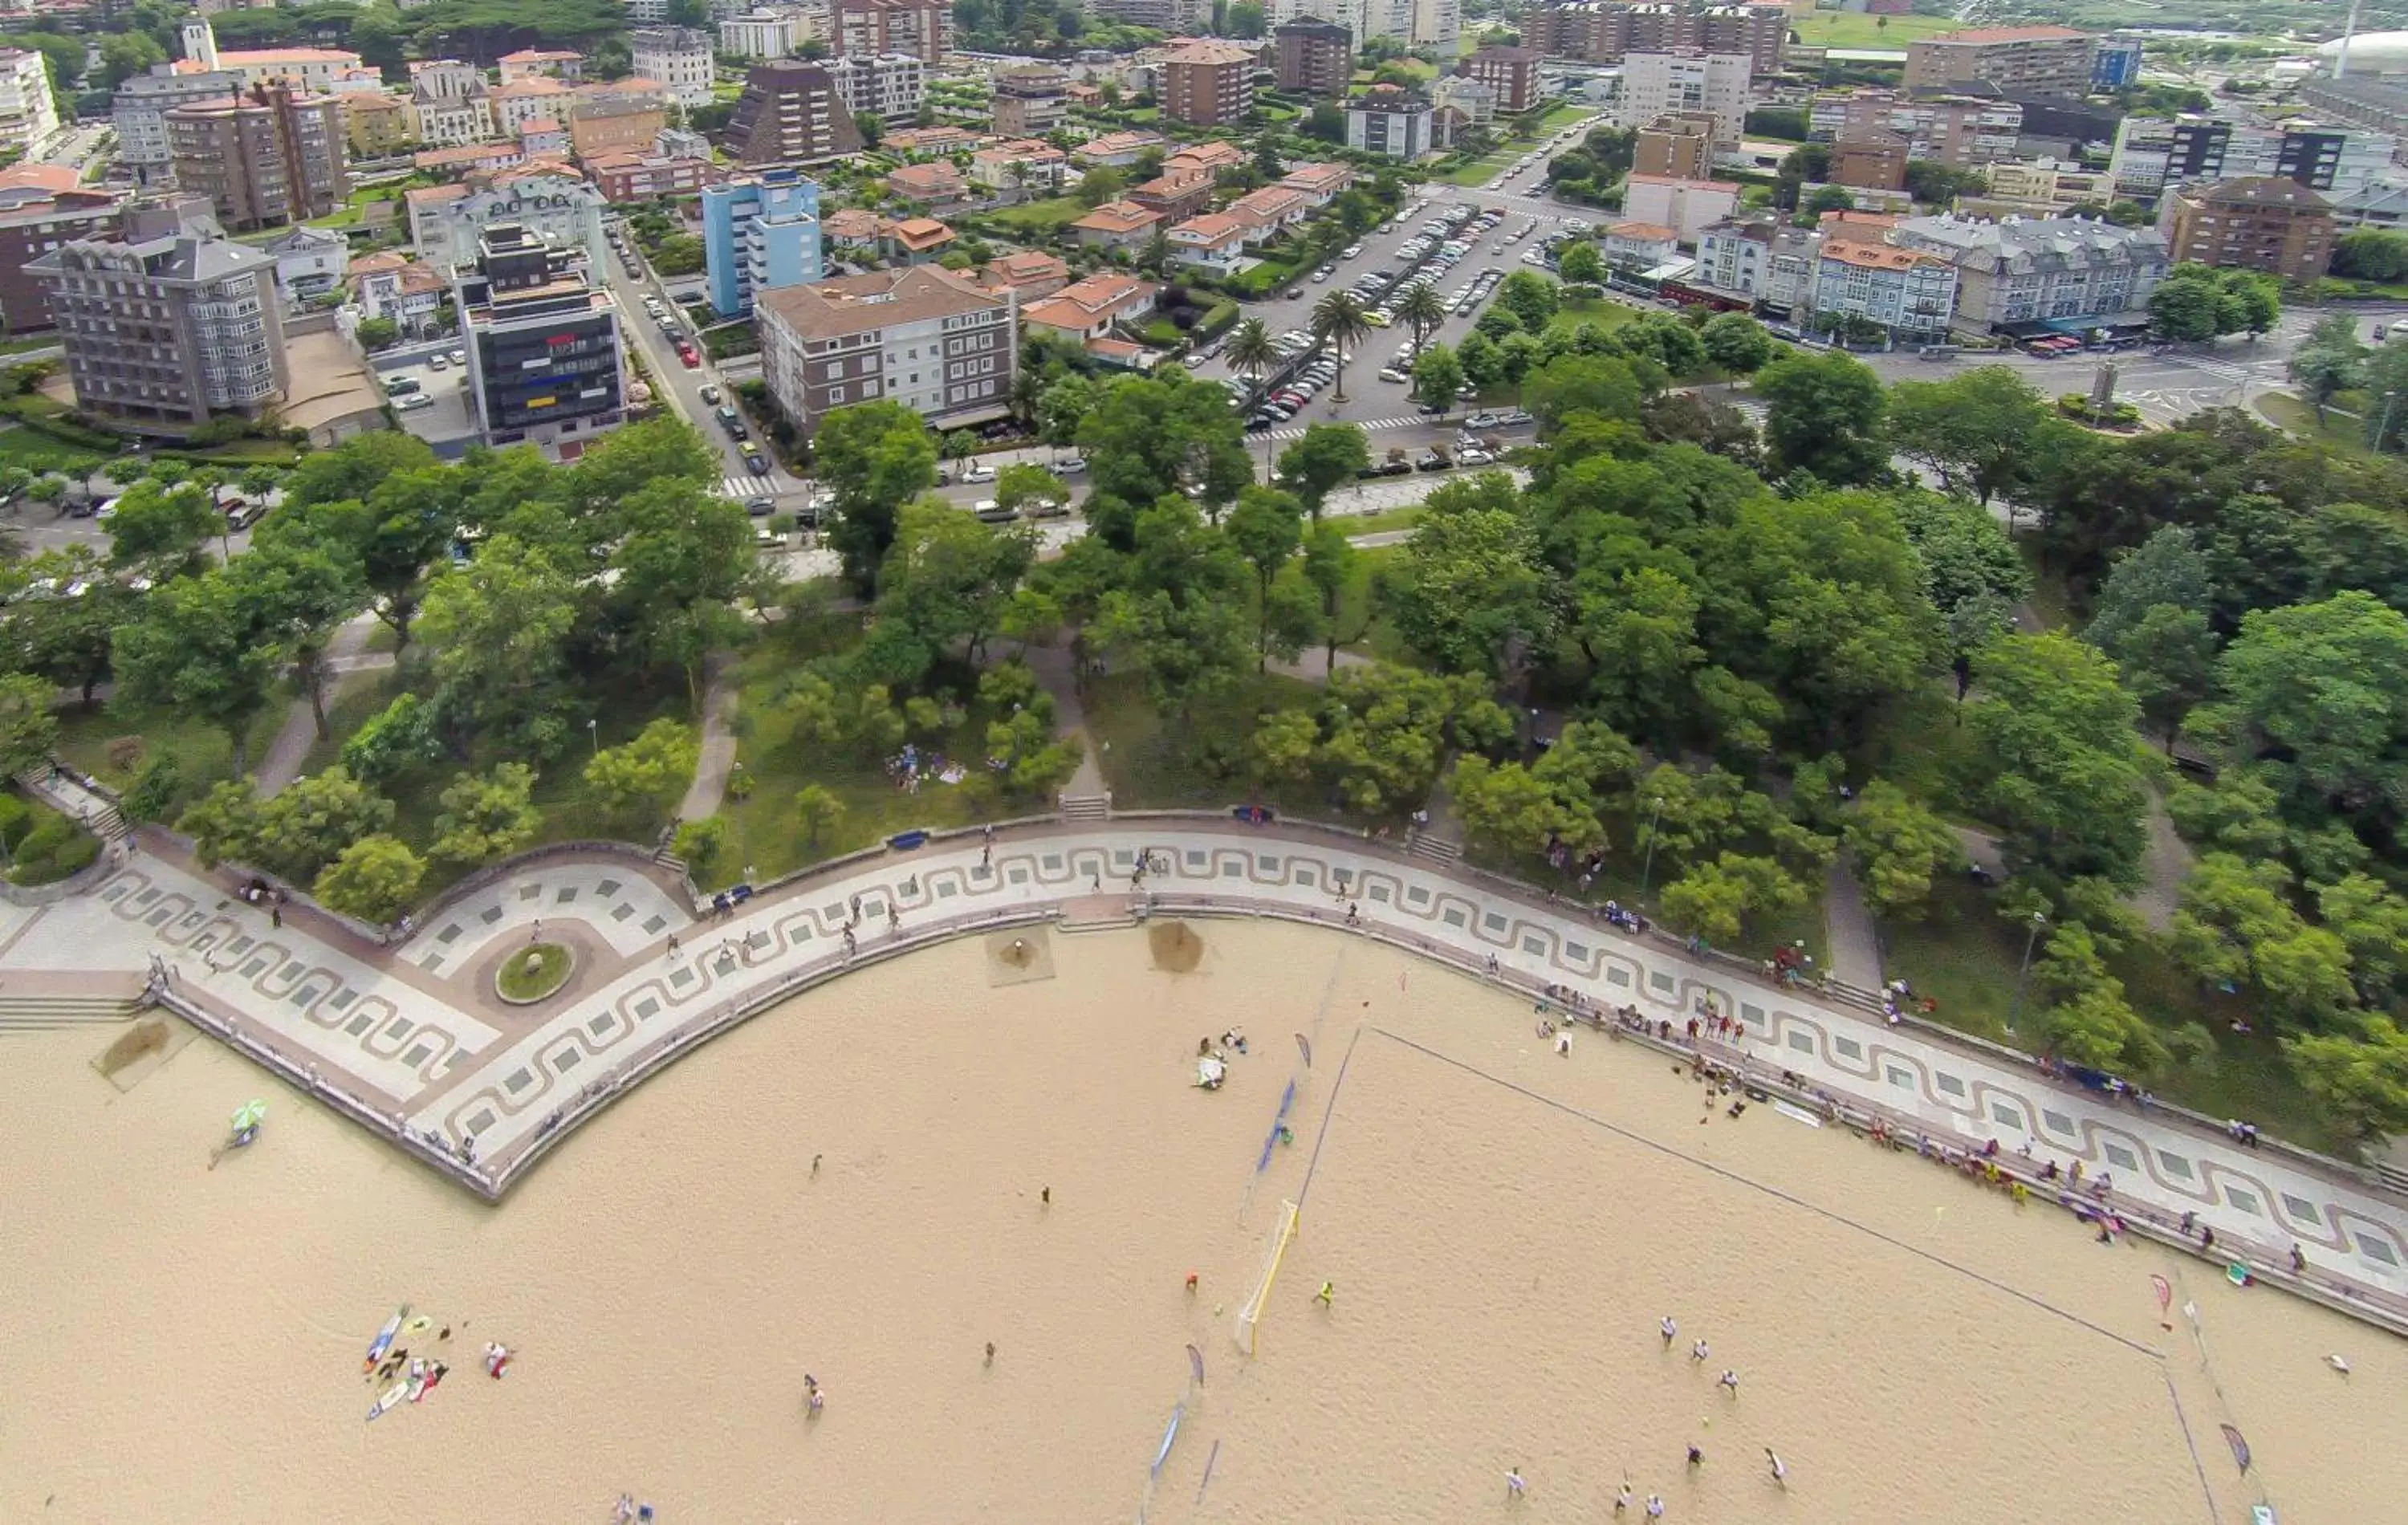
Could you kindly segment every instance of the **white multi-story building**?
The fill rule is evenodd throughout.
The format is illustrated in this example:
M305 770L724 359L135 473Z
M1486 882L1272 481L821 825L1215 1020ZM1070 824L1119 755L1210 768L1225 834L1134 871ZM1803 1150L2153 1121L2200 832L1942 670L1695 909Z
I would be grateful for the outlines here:
M891 53L875 57L849 56L826 60L824 66L838 98L853 117L871 112L886 123L906 124L917 114L924 99L926 66L918 56L903 53Z
M631 25L641 26L661 24L668 21L669 7L668 0L626 0L626 17Z
M490 102L480 94L465 97L418 97L414 95L408 110L415 124L413 137L422 148L432 149L466 146L481 142L494 136Z
M751 10L722 22L719 28L721 50L743 58L782 58L794 55L814 34L810 22L801 11Z
M1429 102L1391 87L1378 87L1346 103L1347 146L1356 151L1377 154L1412 164L1431 153L1434 108Z
M1450 59L1458 53L1461 26L1461 0L1332 0L1316 9L1314 2L1297 6L1293 14L1279 17L1282 22L1307 15L1349 26L1358 46L1367 41L1392 38L1412 48L1430 47Z
M60 134L61 124L50 85L47 62L43 54L34 50L0 49L0 148L15 148L31 157L48 149Z
M483 71L474 65L457 59L435 59L412 62L408 66L413 98L428 101L466 99L480 93L485 84Z
M1716 148L1738 144L1750 103L1751 57L1747 54L1684 52L1627 53L1622 61L1622 81L1614 113L1615 124L1633 129L1643 127L1669 113L1710 113L1714 121Z
M712 38L709 33L687 27L641 28L629 35L634 74L665 86L680 105L691 108L711 103L715 78Z
M454 269L475 264L480 238L489 228L512 224L538 234L552 246L583 254L591 269L605 269L606 245L602 218L606 204L600 190L580 176L553 165L535 165L472 177L467 184L430 188L451 194L413 196L408 202L413 250L431 266Z

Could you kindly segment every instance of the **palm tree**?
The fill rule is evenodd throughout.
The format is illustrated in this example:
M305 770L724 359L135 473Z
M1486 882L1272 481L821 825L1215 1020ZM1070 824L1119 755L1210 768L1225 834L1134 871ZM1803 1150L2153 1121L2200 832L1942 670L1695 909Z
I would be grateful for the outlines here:
M1277 367L1282 357L1265 323L1260 318L1249 318L1242 322L1233 332L1226 346L1226 358L1232 372L1252 384L1258 385L1265 375ZM1269 439L1266 434L1266 476L1269 471Z
M1368 336L1370 326L1365 322L1363 306L1348 292L1340 291L1326 295L1313 308L1310 321L1311 331L1318 339L1336 346L1337 380L1333 402L1345 403L1344 383L1345 367L1351 350Z
M1446 307L1432 285L1425 281L1414 284L1392 308L1392 317L1407 325L1412 334L1414 351L1417 357L1426 341L1428 335L1437 331L1448 315Z

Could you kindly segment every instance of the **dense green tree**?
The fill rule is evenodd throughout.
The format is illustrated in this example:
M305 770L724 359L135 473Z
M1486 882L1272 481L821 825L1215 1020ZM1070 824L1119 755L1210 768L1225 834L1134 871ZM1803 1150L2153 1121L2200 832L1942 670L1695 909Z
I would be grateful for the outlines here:
M691 727L666 718L652 721L631 741L596 752L581 771L585 784L604 811L623 818L644 814L659 809L691 782L698 754L698 742Z
M1091 490L1084 512L1093 534L1114 551L1132 550L1140 511L1193 485L1214 510L1234 500L1239 490L1253 480L1253 468L1244 447L1242 424L1222 388L1187 379L1184 372L1171 367L1161 377L1123 379L1108 385L1082 423L1077 439L1089 459Z
M2300 1082L2332 1115L2367 1143L2408 1129L2408 1035L2386 1015L2359 1014L2329 1032L2284 1037L2284 1052Z
M319 739L331 736L325 706L325 653L336 630L358 607L365 595L356 564L321 548L287 543L268 546L236 559L225 569L253 610L251 623L263 638L285 654L310 703Z
M1642 395L1629 366L1615 358L1566 356L1550 362L1522 381L1522 404L1537 416L1542 439L1554 437L1578 413L1609 420L1637 420ZM1467 342L1465 352L1468 358L1471 348Z
M1752 390L1767 402L1766 437L1771 468L1777 475L1804 470L1827 485L1847 486L1879 480L1888 473L1888 448L1884 429L1887 398L1878 378L1862 364L1837 351L1813 354L1793 351L1775 358L1757 373Z
M2091 621L2084 636L2114 655L2124 633L2137 626L2152 609L2164 604L2179 610L2206 610L2212 591L2207 560L2199 548L2194 532L2186 526L2169 525L2155 531L2138 547L2118 557L2095 600Z
M2260 759L2282 795L2299 808L2372 820L2408 796L2408 617L2365 594L2350 590L2319 602L2250 613L2218 666L2221 699L2200 716L2208 733L2228 736L2238 757Z
M2362 1000L2374 1005L2387 1005L2408 991L2408 900L2373 875L2355 871L2315 888L2318 914L2324 926L2342 939L2349 954L2353 982Z
M1267 663L1272 621L1271 592L1273 582L1302 544L1302 511L1295 496L1273 489L1252 487L1242 490L1223 531L1255 573L1258 611L1257 652Z
M1513 504L1511 483L1498 475L1499 491L1467 482L1454 482L1433 494L1425 516L1394 566L1389 585L1390 610L1398 631L1412 648L1444 671L1510 674L1522 669L1552 637L1556 618L1532 530Z
M2002 638L1976 657L1975 677L1983 697L1969 711L1985 774L1974 792L1974 801L1999 827L2012 858L2063 876L2096 875L2121 884L2135 883L2144 842L2144 793L2136 755L2137 706L2116 681L2113 664L2095 649L2058 632Z
M376 833L353 841L317 874L312 895L330 910L378 925L393 923L414 903L424 874L425 863L404 842L389 834Z
M1431 345L1417 357L1411 371L1413 395L1425 403L1452 410L1465 381L1464 370L1455 352L1443 345Z
M2214 691L2216 642L2204 612L2162 604L2152 607L2138 624L2121 635L2114 652L2123 683L2133 696L2149 728L2165 736L2169 753L2187 713Z
M1603 262L1595 244L1584 239L1571 243L1564 248L1558 257L1557 269L1561 280L1568 283L1598 284L1603 279Z
M1555 281L1533 270L1516 270L1505 277L1493 298L1497 307L1512 314L1525 331L1535 333L1544 330L1558 309L1561 291Z
M1895 784L1876 779L1865 785L1853 808L1845 813L1842 828L1842 841L1854 856L1856 870L1870 909L1884 918L1912 918L1924 914L1936 879L1963 866L1964 847L1953 827L1936 813Z
M936 446L920 417L899 402L878 401L834 409L823 419L813 443L819 481L834 494L836 520L828 538L843 559L845 579L861 594L874 593L877 572L895 539L897 514L904 504L936 484Z
M907 632L920 646L911 671L897 675L914 684L932 663L958 643L973 661L1001 624L1006 607L1035 558L1035 537L1024 526L998 528L938 499L926 498L904 507L896 537L880 574L879 624Z
M2315 1025L2355 1004L2347 944L2332 931L2307 924L2291 901L2292 876L2280 863L2245 861L2227 853L2203 855L2185 880L2167 944L2176 962L2204 982L2254 986L2270 1008L2293 1021Z
M1316 523L1330 493L1355 479L1356 473L1369 465L1369 452L1362 430L1350 424L1308 424L1302 436L1281 452L1274 481L1294 494L1307 514Z
M658 477L621 497L612 513L617 532L609 565L616 576L606 605L610 619L639 661L680 668L687 681L689 695L698 699L703 661L710 650L732 641L743 627L735 601L752 586L755 564L749 521L741 507L688 481Z
M2335 240L2331 265L2332 274L2386 283L2408 278L2408 237L2397 232L2369 227L2350 230Z
M200 548L225 527L207 491L194 483L165 488L152 480L137 482L118 499L106 525L110 538L112 560L120 567L146 566L172 572L195 567Z
M472 734L508 741L538 759L557 755L569 735L562 713L567 640L578 620L581 598L577 579L553 556L506 534L488 539L468 564L445 569L429 586L420 621L423 637L435 650L431 669L437 684L437 704L460 751Z
M101 558L90 546L71 545L50 550L0 569L0 648L7 667L37 674L58 687L77 689L87 707L97 686L110 676L115 630L137 618L142 597L131 585L108 575ZM83 591L69 597L27 597L36 587L52 589L80 587Z
M815 850L827 845L847 813L847 808L841 800L824 785L810 783L798 791L795 802L795 808L806 844Z
M2301 397L2312 405L2320 427L2325 421L2327 408L2335 395L2359 383L2369 349L2358 338L2358 320L2349 313L2335 312L2319 319L2291 356L2286 374Z
M1708 320L1698 332L1707 360L1727 379L1753 375L1772 358L1776 351L1770 335L1762 324L1743 313L1725 312Z
M2030 468L2032 443L2048 415L2041 397L2013 367L1998 365L1973 367L1941 382L1900 382L1890 389L1888 404L1889 435L1899 450L1930 467L1949 491L1969 492L1985 507L1997 494L2018 482Z
M1244 670L1244 658L1253 654L1243 595L1249 568L1226 538L1208 528L1187 499L1172 494L1138 515L1128 581L1102 597L1089 638L1142 674L1154 707L1166 714L1188 715L1197 702L1227 689Z
M483 774L460 772L439 796L442 812L435 821L436 839L430 852L436 859L469 868L509 856L531 842L541 818L530 798L537 772L525 764L505 762Z
M120 700L188 714L224 730L230 741L235 773L246 770L249 727L266 705L284 655L259 626L260 605L222 570L170 583L146 597L138 619L116 631L112 657Z
M44 679L26 673L0 674L0 767L9 778L49 763L59 738L59 724L50 710L51 687Z
M320 870L362 838L384 831L394 820L394 805L337 766L300 778L256 805L235 856L296 884L309 884Z
M339 761L351 775L373 786L385 785L411 768L434 760L441 755L442 744L433 707L414 693L405 692L396 696L386 708L364 722L342 745Z

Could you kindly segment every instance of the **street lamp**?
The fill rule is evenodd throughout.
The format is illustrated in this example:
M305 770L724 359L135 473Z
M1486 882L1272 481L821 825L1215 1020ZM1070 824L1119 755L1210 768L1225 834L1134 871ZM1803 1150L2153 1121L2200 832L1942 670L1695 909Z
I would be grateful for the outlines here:
M588 724L590 741L595 755L598 755L598 717L589 717Z
M1651 800L1651 816L1646 846L1641 892L1641 899L1644 900L1652 877L1652 860L1663 802L1658 796Z
M2029 964L2038 935L2044 926L2046 919L2044 914L2035 910L2029 920L2027 942L2023 955L2006 1024L2007 1031L2012 1035L2015 1029L2015 1020L2023 996Z
M2388 438L2394 410L2399 395L2397 388L2385 392L2385 407L2372 445L2373 450L2379 453L2384 449L2386 441Z

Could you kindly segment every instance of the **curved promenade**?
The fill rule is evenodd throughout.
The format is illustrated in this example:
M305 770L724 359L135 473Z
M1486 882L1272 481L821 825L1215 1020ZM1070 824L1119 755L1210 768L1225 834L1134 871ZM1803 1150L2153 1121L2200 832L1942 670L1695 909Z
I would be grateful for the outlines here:
M1608 1009L1635 1008L1654 1042L1686 1052L1685 1023L1706 999L1745 1024L1736 1045L1707 1044L1708 1057L1743 1064L1759 1086L1961 1150L1998 1140L2000 1168L2034 1172L2047 1160L2113 1178L2109 1205L2137 1230L2174 1238L2184 1214L2214 1230L2216 1263L2242 1258L2264 1279L2408 1333L2408 1216L2397 1200L2306 1155L2239 1146L2217 1132L2054 1081L2000 1049L1901 1026L1599 925L1577 909L1486 875L1411 858L1348 832L1171 814L1076 824L1038 821L953 834L912 851L874 850L796 875L724 915L689 914L680 887L625 850L551 849L478 875L391 948L295 901L278 927L159 838L91 897L8 915L0 985L36 990L43 971L150 969L150 995L491 1200L615 1097L738 1021L862 963L1011 925L1111 926L1151 915L1278 916L1378 940L1533 995L1560 985ZM563 995L531 1008L508 1008L491 996L492 966L538 936L577 947L580 971ZM2294 1243L2308 1256L2304 1276L2288 1270Z

